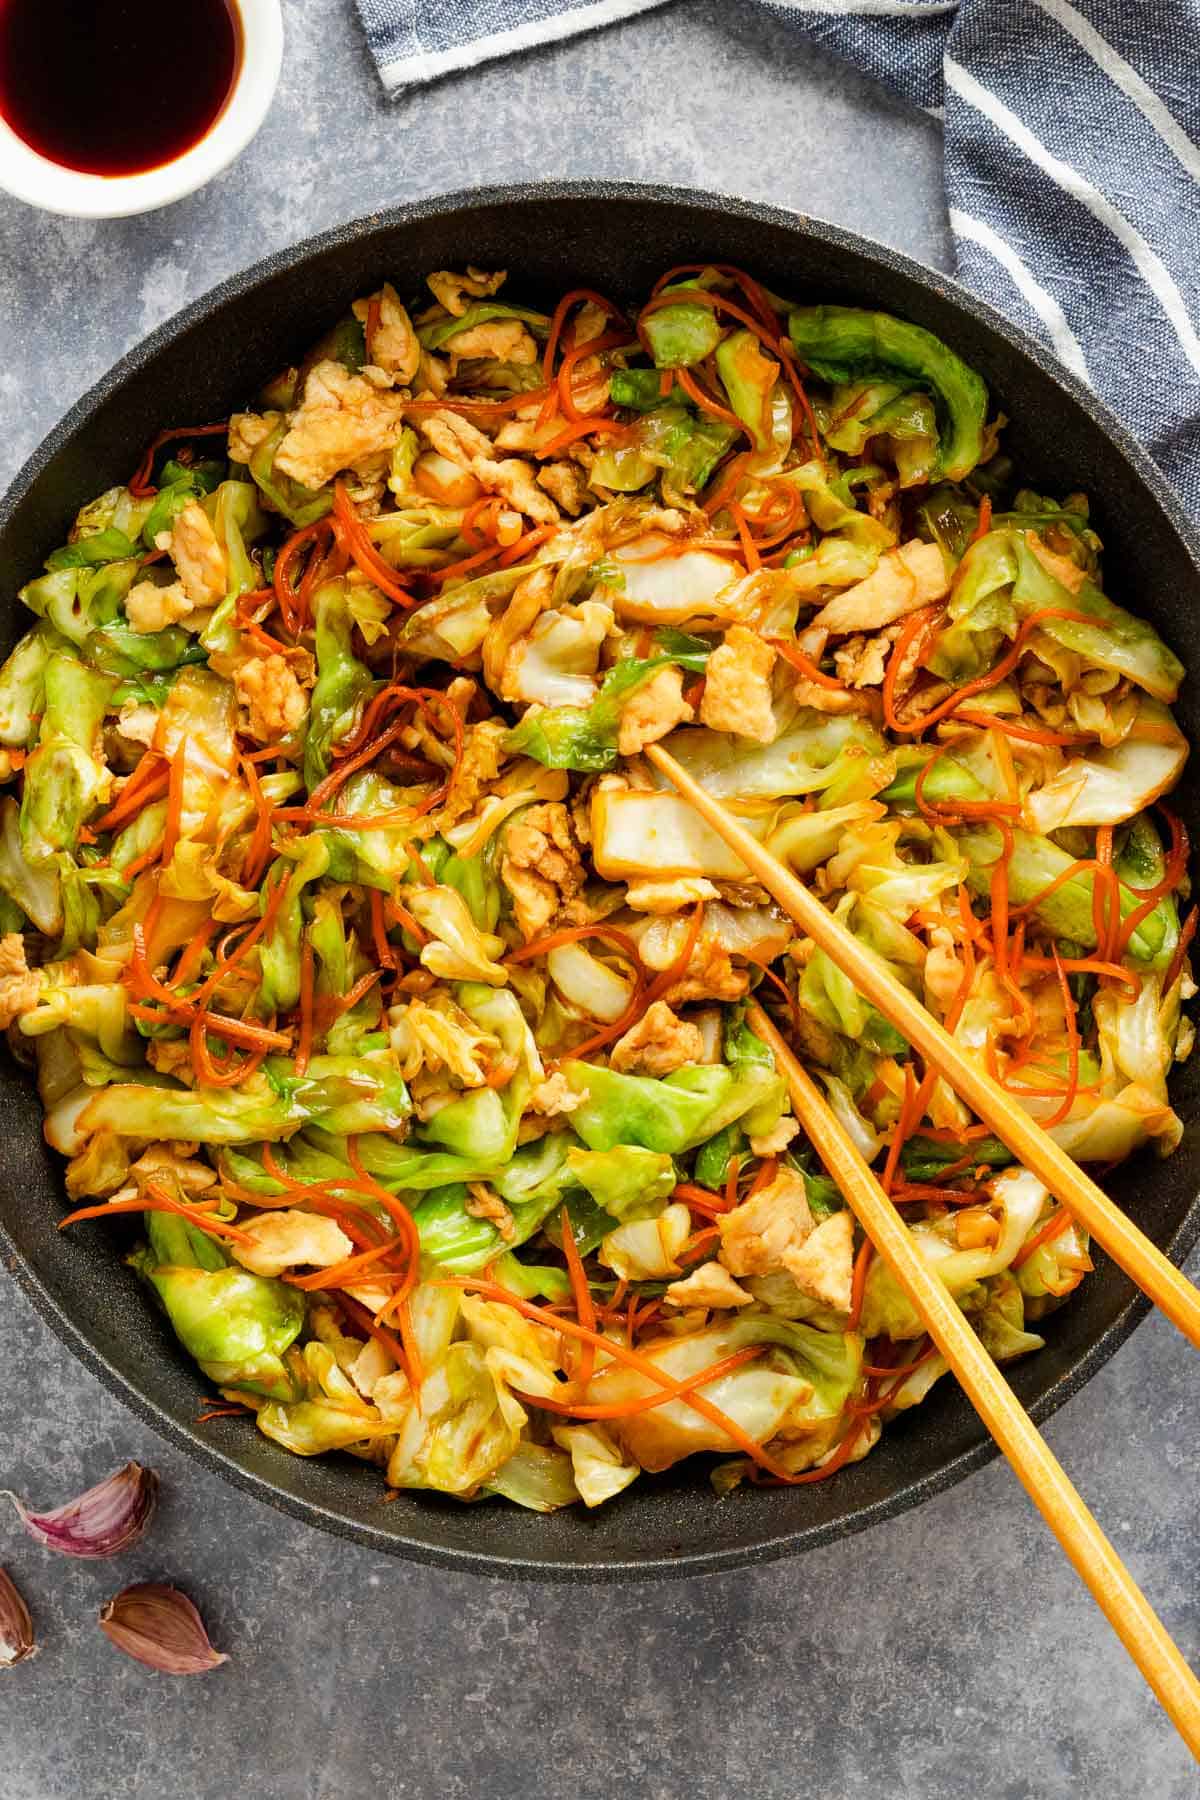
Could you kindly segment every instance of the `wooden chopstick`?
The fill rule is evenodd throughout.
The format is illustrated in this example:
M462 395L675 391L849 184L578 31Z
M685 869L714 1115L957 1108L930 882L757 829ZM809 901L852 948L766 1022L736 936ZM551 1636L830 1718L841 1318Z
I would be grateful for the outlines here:
M933 1014L825 908L806 886L770 853L659 744L651 744L643 752L746 865L751 874L853 983L947 1081L1015 1155L1051 1192L1196 1348L1200 1348L1200 1293L1031 1116L995 1080L969 1058Z
M828 1104L761 1007L752 1002L747 1014L752 1030L769 1044L787 1081L795 1111L817 1153L874 1246L892 1270L957 1379L1076 1570L1192 1752L1200 1760L1200 1684L1078 1492L957 1305L924 1258L888 1196Z

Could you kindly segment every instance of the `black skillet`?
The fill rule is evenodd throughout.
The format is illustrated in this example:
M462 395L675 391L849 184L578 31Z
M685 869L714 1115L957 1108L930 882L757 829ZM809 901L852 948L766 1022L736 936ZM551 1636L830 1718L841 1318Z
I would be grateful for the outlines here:
M1145 455L1074 377L949 279L840 229L768 207L685 191L594 182L460 192L369 217L284 252L227 281L150 336L70 411L22 471L0 507L0 590L6 597L5 646L24 628L15 591L59 542L80 504L127 476L160 427L219 419L320 336L351 300L389 278L406 294L430 270L467 264L509 268L511 292L548 305L566 288L588 284L620 300L640 297L665 268L699 259L738 262L787 296L864 304L895 312L931 328L982 374L1009 423L1004 442L1030 485L1057 495L1086 490L1105 543L1107 589L1153 621L1190 666L1200 660L1200 541ZM785 1491L743 1489L718 1504L702 1467L690 1464L636 1486L593 1516L576 1509L541 1517L495 1501L469 1506L439 1496L404 1494L385 1506L379 1472L341 1457L301 1461L235 1419L196 1425L203 1384L121 1259L111 1226L55 1231L64 1206L59 1164L42 1145L39 1106L28 1079L9 1061L0 1066L0 1244L25 1291L62 1340L121 1398L171 1439L248 1491L297 1517L375 1548L461 1569L568 1580L693 1573L767 1559L844 1536L914 1505L978 1468L995 1450L958 1390L946 1383L863 1462L827 1482ZM1041 1421L1110 1357L1148 1308L1100 1253L1096 1272L1046 1328L1047 1349L1011 1370L1016 1392ZM1165 1163L1142 1156L1115 1174L1110 1189L1141 1226L1179 1262L1200 1232L1200 1057L1179 1071L1173 1099L1187 1125L1181 1149ZM1188 682L1178 711L1190 739L1197 730L1197 692ZM1196 782L1176 796L1197 842Z

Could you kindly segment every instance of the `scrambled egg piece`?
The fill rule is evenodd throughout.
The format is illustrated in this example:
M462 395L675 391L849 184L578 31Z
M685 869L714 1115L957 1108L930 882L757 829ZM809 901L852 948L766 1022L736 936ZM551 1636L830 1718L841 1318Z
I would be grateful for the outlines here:
M621 711L618 735L618 750L621 756L632 756L649 744L665 736L678 724L693 719L693 708L682 698L682 672L676 666L667 666L660 669L635 689Z
M656 1000L643 1016L613 1047L610 1058L611 1066L618 1071L640 1073L660 1077L687 1064L700 1063L704 1058L704 1041L698 1026L679 1019L664 1000Z
M803 1177L793 1170L782 1170L769 1185L717 1221L721 1236L719 1259L733 1275L766 1275L785 1267L785 1254L799 1250L814 1231L814 1221L808 1205Z
M712 881L705 877L685 877L659 880L648 879L630 883L627 888L626 899L628 905L635 910L658 915L669 915L688 905L718 898L718 889Z
M799 1130L798 1120L789 1115L783 1115L770 1132L750 1137L750 1147L754 1155L764 1157L782 1154Z
M786 1248L782 1255L782 1264L803 1293L822 1304L841 1312L849 1312L852 1301L853 1257L853 1218L847 1210L831 1214L818 1225L799 1248Z
M556 462L547 465L538 472L537 483L548 492L563 511L574 517L579 514L587 498L588 482L586 472L573 462Z
M914 539L884 554L872 574L831 599L810 623L810 627L841 635L860 631L875 632L917 609L942 598L949 589L943 556L938 546Z
M502 720L493 718L481 721L468 727L465 733L463 757L452 781L444 803L436 814L440 830L453 824L473 811L490 792L506 756L503 744L509 729Z
M432 447L450 461L471 472L488 492L498 494L517 511L539 524L560 523L561 514L548 492L539 486L532 467L519 458L495 459L495 447L484 433L464 419L446 411L431 414L419 421L420 430Z
M155 540L157 548L167 551L173 560L185 593L195 608L214 607L224 598L227 584L227 567L225 554L207 514L196 500L191 499L176 513L169 531L160 532Z
M546 1117L569 1114L585 1103L586 1095L573 1090L561 1071L557 1071L533 1087L528 1104L528 1109Z
M298 1210L282 1209L261 1214L245 1223L240 1229L254 1241L250 1246L240 1241L231 1247L235 1261L255 1274L276 1277L291 1267L309 1265L318 1268L330 1267L351 1254L355 1246L334 1219Z
M455 317L462 317L467 310L471 300L487 298L496 294L506 279L506 269L489 274L469 264L466 274L446 270L434 272L425 278L436 299L446 312Z
M527 943L536 938L565 903L575 897L584 886L585 874L566 806L557 801L533 805L507 827L500 864L500 878L512 898L517 922Z
M472 1182L468 1184L470 1196L465 1209L470 1216L488 1221L494 1224L502 1240L507 1243L515 1240L516 1232L513 1216L507 1205L485 1182Z
M874 635L856 634L834 651L834 663L837 676L846 686L854 688L881 685L884 678L888 653L895 634L890 630Z
M175 623L185 620L196 610L194 603L185 591L182 582L176 581L167 586L158 586L147 579L133 584L126 597L125 608L130 629L139 634L156 633Z
M35 1007L41 991L42 977L39 971L30 971L27 965L23 938L20 933L6 933L0 940L0 1029L7 1029L15 1020Z
M447 342L445 348L453 362L481 358L528 366L537 360L537 347L525 325L517 319L496 319L479 324L457 334Z
M234 413L229 420L227 453L230 461L242 464L248 464L255 450L271 433L279 423L283 415L277 411L270 410L262 414L248 413Z
M324 359L308 373L301 405L290 416L289 429L276 452L275 468L310 489L322 488L342 470L367 471L394 446L402 429L404 400L401 395L379 389L361 376L351 374L340 362Z
M706 685L700 703L700 721L714 730L745 736L762 743L772 743L776 733L771 701L771 675L776 653L760 636L742 625L729 628L723 643L708 658Z
M305 719L308 707L304 691L283 654L273 653L267 656L249 658L237 668L234 679L237 698L248 714L248 734L261 744L270 743L295 731Z
M421 356L421 346L407 313L391 283L385 283L378 294L378 320L369 335L368 352L371 362L402 385L410 384L417 375Z
M667 991L666 999L675 1005L694 1000L734 1001L744 996L749 986L748 970L735 968L731 957L714 938L702 933L694 956L686 974Z
M753 1303L753 1296L739 1285L719 1261L708 1261L685 1278L671 1283L667 1288L664 1297L668 1304L681 1308L697 1307L709 1309L726 1309L739 1307Z

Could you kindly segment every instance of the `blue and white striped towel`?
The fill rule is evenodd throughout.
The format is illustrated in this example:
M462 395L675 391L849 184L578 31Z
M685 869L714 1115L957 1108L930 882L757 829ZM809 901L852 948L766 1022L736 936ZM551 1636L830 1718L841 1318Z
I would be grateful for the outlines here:
M960 278L1044 342L1118 413L1156 458L1196 517L1200 507L1200 0L759 0L764 8L944 119L946 191ZM626 18L660 4L662 0L356 0L384 83L394 93L449 72Z

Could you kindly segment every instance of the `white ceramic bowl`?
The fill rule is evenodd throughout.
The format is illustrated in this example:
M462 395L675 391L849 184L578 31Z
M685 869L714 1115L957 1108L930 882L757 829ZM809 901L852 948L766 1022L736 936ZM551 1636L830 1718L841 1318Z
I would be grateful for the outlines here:
M235 86L221 114L203 138L181 155L160 167L132 175L102 176L66 168L38 154L0 118L0 186L23 201L49 212L81 218L123 217L162 208L199 189L240 155L260 128L273 100L282 65L283 29L280 0L235 0L242 27L242 56Z

